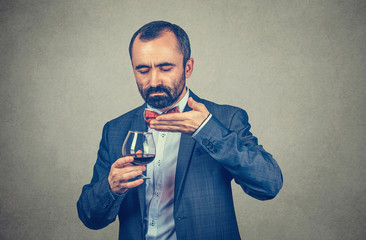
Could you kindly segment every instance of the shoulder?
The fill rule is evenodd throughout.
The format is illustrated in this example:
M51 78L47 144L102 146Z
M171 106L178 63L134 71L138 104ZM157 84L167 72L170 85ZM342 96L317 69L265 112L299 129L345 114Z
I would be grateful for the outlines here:
M248 121L248 117L247 112L243 109L235 106L224 104L218 104L208 100L202 99L200 99L200 102L203 103L211 114L225 125L230 125L233 118L237 118L242 120L240 121L246 122Z
M109 128L119 128L119 127L131 124L131 122L137 118L140 112L142 117L142 111L144 110L145 106L146 105L143 105L141 106L131 110L128 112L123 114L116 118L109 121L104 125L108 127Z
M246 112L244 109L234 106L226 104L220 104L204 99L199 99L200 102L204 104L209 111L214 115L228 115L241 114L245 114L246 116Z
M230 105L224 104L219 104L205 99L201 99L201 102L210 110L220 113L233 113L237 111L244 111L244 110L238 107Z

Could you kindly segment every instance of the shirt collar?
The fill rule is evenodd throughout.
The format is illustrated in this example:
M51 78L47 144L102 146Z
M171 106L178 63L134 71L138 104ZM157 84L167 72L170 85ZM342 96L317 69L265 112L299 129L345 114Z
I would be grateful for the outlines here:
M190 94L189 93L190 91L187 86L187 90L185 96L177 103L173 106L172 107L172 108L177 107L178 107L179 112L183 112L186 105L187 105L188 99ZM146 108L152 111L156 112L160 114L161 114L164 113L159 110L152 107L151 107L148 103Z

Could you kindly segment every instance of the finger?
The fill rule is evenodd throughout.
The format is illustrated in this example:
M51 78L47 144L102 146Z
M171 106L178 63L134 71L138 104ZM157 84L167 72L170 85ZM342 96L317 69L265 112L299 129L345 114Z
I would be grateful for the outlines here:
M202 112L206 109L205 108L204 104L197 102L191 97L188 100L188 106L192 108L194 110Z
M142 150L139 150L135 153L137 157L142 157L143 153Z
M192 127L190 123L185 121L160 121L154 124L150 124L150 128L157 130L162 130L177 131L181 131L188 128Z
M128 181L137 177L141 175L142 175L142 170L137 170L133 171L123 174L122 178L119 180L122 184L123 181L123 183L128 182Z
M184 113L175 113L165 114L157 116L157 118L156 119L151 121L151 122L155 121L166 120L172 121L170 120L183 120L187 119L187 114L188 112Z
M112 170L111 171L108 177L108 181L111 188L114 192L117 191L121 190L121 188L126 188L122 186L122 185L132 179L142 174L142 172L146 170L146 166L130 166L132 167L110 169Z
M200 112L204 118L205 120L209 115L210 113L206 107L203 103L196 102L191 96L188 100L188 104L193 110L193 112Z
M122 175L130 172L137 171L146 171L146 166L142 165L134 165L130 164L132 165L121 168L116 168L114 169L114 173L118 175Z
M137 187L137 186L141 185L144 181L143 179L137 179L137 180L129 182L123 183L121 187L122 188L128 189Z
M131 156L125 156L127 157L123 157L116 160L112 165L112 167L119 168L121 168L132 165L131 163L133 162L134 158Z
M186 126L179 126L165 125L162 125L158 126L149 126L153 129L158 130L156 131L171 132L178 132L189 133L194 131L194 129L187 128Z
M161 126L168 125L184 125L182 124L186 121L180 120L155 120L151 122L150 121L150 125L157 125L155 126L163 125Z

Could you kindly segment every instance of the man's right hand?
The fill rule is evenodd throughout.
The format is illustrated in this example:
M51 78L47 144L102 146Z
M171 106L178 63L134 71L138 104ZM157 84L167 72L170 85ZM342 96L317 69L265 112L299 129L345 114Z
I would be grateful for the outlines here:
M142 184L144 180L142 179L138 179L134 181L129 182L129 180L135 178L140 175L146 170L146 166L136 166L132 164L134 159L131 155L126 157L122 157L117 160L112 164L108 178L109 185L111 189L114 193L121 194L125 193L128 189L136 187Z

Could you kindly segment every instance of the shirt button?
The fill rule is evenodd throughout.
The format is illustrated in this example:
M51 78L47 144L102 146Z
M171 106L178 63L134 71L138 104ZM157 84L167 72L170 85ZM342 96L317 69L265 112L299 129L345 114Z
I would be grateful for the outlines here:
M161 135L163 138L167 135L165 133L161 133Z

